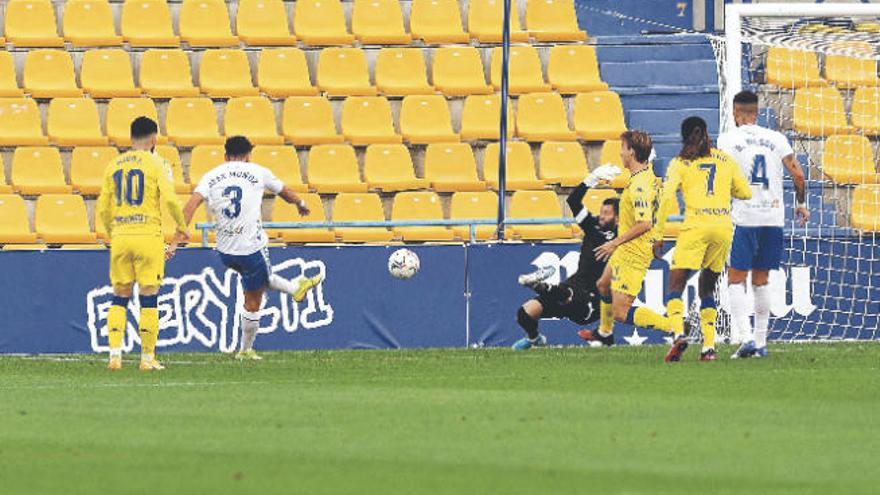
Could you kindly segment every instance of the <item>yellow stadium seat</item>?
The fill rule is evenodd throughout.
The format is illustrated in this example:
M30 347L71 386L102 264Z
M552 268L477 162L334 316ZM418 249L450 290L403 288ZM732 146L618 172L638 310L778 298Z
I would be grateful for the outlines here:
M595 49L588 45L560 45L551 47L547 71L548 81L555 90L564 94L608 90L608 85L601 80Z
M166 111L166 127L168 138L178 146L187 147L202 144L220 144L224 142L224 138L218 133L217 116L213 101L209 98L201 97L194 98L172 98L168 104Z
M880 232L880 186L876 185L861 185L854 188L851 204L851 221L854 228L864 231L873 232Z
M435 142L456 142L460 141L460 136L453 132L449 110L446 100L443 96L437 95L422 96L418 95L412 95L404 98L402 103L399 120L401 133L404 139L413 144L423 144Z
M209 221L205 203L202 203L196 210L188 229L189 239L189 244L197 244L201 242L202 236L202 231L195 226L199 223L205 223ZM166 242L171 242L176 232L176 225L167 208L164 203L161 205L162 219L162 231ZM186 205L190 198L190 195L178 195L178 200L182 207ZM215 236L212 231L209 237L212 241ZM98 233L99 237L106 235L103 231ZM96 225L102 223L97 218Z
M496 220L498 211L498 195L494 192L486 191L478 192L457 192L452 195L450 207L450 220ZM495 238L496 226L492 225L476 225L475 230L475 239L480 240L489 240ZM458 225L452 227L455 237L465 241L470 239L470 225Z
M375 76L377 89L386 95L399 96L421 94L434 94L434 88L427 83L427 71L421 48L384 48L379 51L375 66Z
M587 37L586 33L579 28L573 0L528 0L526 10L526 26L530 35L538 41L584 41Z
M225 161L225 153L223 145L198 145L193 148L190 156L189 173L189 181L193 188L197 187L198 183L205 174Z
M461 138L470 141L483 139L488 140L499 140L500 106L500 94L484 96L472 95L467 97L465 101L461 119ZM511 104L508 100L507 125L508 138L512 137L515 128L514 121L514 113Z
M566 140L575 140L577 136L569 127L567 113L561 97L558 93L546 93L533 93L524 95L519 98L517 113L517 135L529 141Z
M833 82L837 87L851 89L861 86L875 86L880 85L880 80L877 75L878 64L876 59L871 59L873 48L870 44L866 43L853 47L857 52L861 52L868 58L859 58L840 55L825 55L825 76L827 80Z
M853 126L868 135L872 136L876 136L880 135L880 87L861 87L856 89L853 96L851 112Z
M0 51L0 98L19 97L25 94L18 85L15 64L11 53L4 51Z
M224 46L239 46L239 40L237 36L232 35L230 20L225 1L221 0L183 0L179 15L179 26L180 38L191 46L199 47Z
M314 193L297 194L300 199L304 201L310 212L306 217L301 217L296 206L278 198L274 200L272 210L272 222L326 222L327 218L321 197ZM297 229L267 229L267 233L274 238L280 238L283 242L300 243L335 243L335 235L333 231L327 228L299 228Z
M380 189L384 192L426 188L427 180L415 178L413 162L408 148L401 144L374 144L367 147L365 155L364 168L364 177L369 189Z
M294 31L300 40L307 45L345 45L353 43L355 37L347 31L344 11L341 2L337 0L299 0L295 3L294 22Z
M164 47L179 46L180 38L173 33L171 15L166 0L125 0L122 8L121 21L121 33L126 42L135 47Z
M467 43L471 37L463 31L458 1L454 0L413 0L411 5L410 24L413 38L421 39L427 44L454 43Z
M359 167L355 151L350 145L339 144L315 145L310 149L308 161L307 174L309 186L320 193L331 192L367 192L367 185L361 181Z
M486 183L478 179L476 163L471 146L465 143L434 143L427 146L424 163L425 179L430 182L431 188L439 192L464 191L485 191L487 187Z
M534 92L545 92L550 90L551 86L544 81L541 62L535 48L529 45L511 46L509 54L509 92L513 95ZM497 47L492 50L491 72L491 83L495 89L500 91L501 83L502 47Z
M393 199L391 221L421 221L444 220L442 205L437 193L425 191L415 192L399 192ZM447 226L413 226L411 227L393 227L393 234L405 241L452 241L455 233Z
M257 75L257 80L260 91L273 98L282 98L292 96L309 96L318 94L317 89L312 85L304 52L297 48L275 48L262 50L259 54L259 59Z
M282 124L284 135L288 141L300 146L319 144L331 144L343 142L344 138L338 134L330 103L326 98L302 96L304 97L290 97L286 99L283 107Z
M0 244L21 243L34 243L38 240L35 233L31 232L28 215L24 201L19 195L3 194L0 197Z
M599 141L609 139L619 139L620 134L627 130L624 120L623 110L619 96L611 90L579 94L575 97L574 117L573 117L575 129L580 138L589 141Z
M254 147L251 156L251 161L269 169L277 177L288 187L296 192L306 192L308 189L302 180L300 168L300 163L295 148L291 146L275 145L258 145Z
M599 165L611 164L616 166L621 170L621 174L616 177L608 186L615 189L622 189L627 186L631 177L629 170L623 164L621 157L621 141L617 139L613 140L606 140L603 144L600 155L600 160Z
M283 137L278 134L276 118L272 104L267 97L260 96L244 97L232 98L228 100L225 109L224 124L226 136L242 135L247 137L250 141L256 144L283 144Z
M113 98L107 106L106 123L107 135L111 142L119 146L128 146L131 144L130 131L130 126L133 120L139 117L144 116L148 117L158 123L158 118L155 104L151 98ZM166 141L165 137L160 135L157 140L162 144Z
M59 150L54 147L17 147L14 152L12 162L11 182L16 192L26 195L53 193L70 193L72 189L65 180L63 167Z
M468 30L471 36L481 42L492 42L496 43L502 41L503 8L504 4L503 0L470 0L468 14ZM521 29L518 12L518 8L512 8L510 16L510 42L528 42L529 34Z
M191 97L199 95L199 89L193 86L190 62L186 53L178 49L152 49L146 51L141 58L140 69L140 85L148 95L155 98Z
M880 183L880 176L877 172L872 146L867 137L859 135L836 135L826 138L822 158L822 172L837 184L875 184Z
M70 171L71 184L74 190L84 195L96 195L100 193L102 186L103 173L109 162L119 154L116 147L76 147L71 154Z
M510 201L509 219L562 218L562 210L556 191L516 191ZM524 240L543 239L565 239L573 237L571 228L563 224L548 224L544 225L510 225L505 228L514 236Z
M544 183L536 178L534 159L529 145L521 140L507 143L506 190L533 189L540 189L544 188ZM484 152L483 169L483 177L492 189L497 189L499 178L499 143L490 143Z
M107 0L69 0L64 5L63 32L66 40L76 46L120 46L123 38L116 33L115 24L112 10Z
M332 48L321 49L317 72L317 88L331 96L367 96L376 94L376 88L370 84L370 79L366 57L362 49L358 48Z
M582 200L583 206L592 214L598 216L604 201L609 198L614 198L619 197L615 189L590 188L587 192Z
M240 96L255 96L260 93L254 85L251 76L251 71L247 56L244 51L237 49L210 49L203 52L199 66L199 84L202 92L214 98L224 98Z
M23 80L25 89L35 98L48 98L81 96L82 92L76 85L73 62L69 53L63 50L47 49L29 50L25 58Z
M0 175L0 194L9 194L14 191L12 187L7 184L5 170L5 162L0 155L0 170L4 171Z
M768 83L784 88L792 89L824 85L825 81L820 77L818 60L815 53L779 47L770 47L767 53L766 74Z
M82 145L107 145L108 139L102 134L98 111L94 100L86 98L55 98L49 103L47 122L47 133L50 141L61 146Z
M386 97L375 96L377 97L348 97L343 104L341 122L343 135L354 145L363 145L377 143L401 143L401 136L395 133L390 106Z
M82 89L93 98L132 97L141 95L141 90L135 87L133 73L129 56L127 52L121 49L87 50L83 55L80 76Z
M436 49L433 54L433 61L432 76L435 87L444 94L448 96L462 96L476 94L491 94L494 90L492 86L486 84L485 74L480 53L475 47L445 47Z
M335 198L333 208L333 222L362 221L385 221L384 209L380 197L373 193L340 193ZM392 233L385 227L372 227L360 228L348 227L348 228L335 228L336 233L343 242L389 242L392 238Z
M542 144L539 157L540 171L540 177L546 184L559 184L565 187L577 186L589 172L583 148L579 142L559 142L547 141Z
M295 45L297 40L295 35L291 34L288 22L289 17L282 0L239 0L236 18L236 31L240 39L249 45L266 45L270 46L285 45Z
M819 87L817 88L801 88L796 91L794 102L794 127L797 132L811 136L827 136L835 134L848 134L851 129L848 124L843 98L839 90L833 87Z
M57 23L54 7L50 0L10 0L6 3L5 14L5 33L7 41L18 47L63 47L64 39L58 36Z
M185 181L184 173L181 159L178 150L174 146L166 145L157 145L155 151L161 158L165 160L171 169L174 181L175 189L177 193L189 193L193 187Z
M352 32L362 44L410 44L412 37L404 29L402 12L398 0L354 0L352 12Z
M7 146L30 145L40 145L48 143L48 139L43 133L41 116L35 100L28 98L0 98L0 145Z

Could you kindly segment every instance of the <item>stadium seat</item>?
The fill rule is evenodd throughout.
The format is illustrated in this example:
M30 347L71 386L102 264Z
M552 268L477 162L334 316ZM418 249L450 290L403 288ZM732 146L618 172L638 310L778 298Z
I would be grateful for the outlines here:
M864 231L871 232L880 232L880 185L861 185L854 188L851 203L851 222L854 228Z
M867 43L860 44L851 48L864 54L869 58L857 58L830 54L825 56L825 78L839 88L852 89L861 86L875 86L880 85L880 80L877 75L878 66L877 61L870 58L873 53L873 47Z
M439 192L466 191L485 191L487 187L486 183L478 179L476 163L471 146L465 143L434 143L427 146L424 160L425 179L430 182L431 188Z
M817 88L801 88L796 91L794 101L794 127L797 132L811 136L827 136L835 134L846 134L850 132L843 99L839 90L833 87L821 87Z
M364 162L364 177L369 189L379 189L386 192L413 189L421 189L427 187L427 180L415 178L414 168L409 149L401 144L374 144L367 147Z
M544 189L544 183L536 178L534 159L529 145L521 140L507 143L506 190L533 189ZM498 188L499 156L499 143L490 143L485 149L483 163L483 177L493 190Z
M179 46L180 38L173 33L171 14L166 0L125 0L122 7L121 20L121 33L126 42L133 47L174 47Z
M856 89L853 95L851 111L852 123L855 128L870 136L880 136L880 87L875 86L873 87L861 87Z
M82 89L93 98L132 97L141 95L141 90L135 87L133 73L128 52L120 49L87 50L83 55L80 73L80 80Z
M166 107L166 129L168 138L178 146L187 147L202 144L220 144L224 142L218 131L217 114L213 102L210 98L202 97L194 98L172 98Z
M24 93L17 83L17 75L14 61L11 53L4 51L0 51L0 98L22 97Z
M72 151L70 165L70 178L73 189L83 195L96 195L100 193L102 186L103 174L110 161L119 154L115 147L105 146L107 147L77 147Z
M335 192L367 192L367 184L361 181L358 162L353 146L342 144L315 145L309 151L307 171L307 179L310 187L320 193Z
M309 71L304 52L297 48L276 48L260 50L257 74L257 81L260 91L273 98L283 98L291 96L308 96L315 95L319 92L311 83Z
M17 147L13 153L11 173L11 182L16 192L25 195L30 195L50 193L68 193L73 190L66 182L60 152L56 147Z
M225 151L223 145L198 145L193 148L190 156L189 173L189 181L193 188L197 187L202 176L225 161Z
M770 47L767 53L766 74L768 83L784 88L793 89L815 86L821 86L825 84L819 73L819 64L815 53L779 47Z
M294 22L294 31L300 40L307 45L348 45L354 42L354 36L347 31L344 11L341 2L337 0L299 0L295 3Z
M319 90L325 92L330 96L368 96L376 94L376 88L370 84L370 78L367 61L363 50L359 48L344 48L332 47L321 50L317 70L317 86Z
M300 168L300 163L295 148L291 146L273 145L258 145L254 147L251 156L251 161L267 168L289 188L298 193L307 191L308 189L302 180Z
M399 120L401 134L406 141L413 144L423 144L435 142L456 142L460 141L460 136L453 132L449 110L446 100L443 96L439 95L422 96L418 95L412 95L404 98L402 103Z
M509 54L509 92L514 95L535 92L545 92L550 90L551 86L544 81L541 62L535 47L528 45L521 46L511 46ZM497 47L492 49L491 71L490 69L491 83L496 91L501 90L502 47Z
M58 36L57 23L54 6L50 0L9 0L5 7L5 33L7 41L18 47L63 47L64 39Z
M158 123L157 111L154 101L149 98L114 98L108 103L106 117L106 124L107 136L112 143L118 146L127 146L131 145L130 127L133 120L141 116L146 116ZM160 143L165 143L165 137L160 135L158 139Z
M333 222L362 221L385 221L384 211L380 197L373 193L341 193L336 196L333 206ZM346 228L335 228L336 233L343 242L389 242L392 238L392 234L386 227Z
M0 155L0 170L4 171L0 175L0 194L9 194L14 191L12 187L7 183L5 170L6 170L5 162Z
M108 141L101 131L101 126L97 107L94 100L86 98L55 98L49 103L47 122L47 133L51 142L62 146L85 145L106 145Z
M2 194L0 197L0 244L23 243L23 244L34 243L38 240L35 233L31 232L27 210L24 201L20 196L11 194Z
M391 221L419 221L444 220L442 205L440 199L435 192L424 191L414 192L399 192L393 199ZM394 236L406 241L452 241L455 233L447 226L414 226L412 227L393 227Z
M69 0L64 4L63 32L65 40L78 47L89 46L117 46L122 44L122 36L117 35L112 10L107 0Z
M498 211L498 195L494 192L486 191L478 192L457 192L452 195L450 206L450 220L496 220ZM476 225L475 230L475 239L480 240L489 240L495 238L496 226L492 225ZM457 225L452 227L455 237L465 241L470 239L470 225Z
M179 15L179 26L180 38L193 47L211 47L238 46L240 41L237 36L232 36L229 14L224 0L183 0Z
M510 201L509 219L562 218L562 211L556 191L516 191ZM571 228L563 224L547 224L545 225L510 225L505 228L514 236L523 240L542 239L565 239L573 237Z
M74 65L69 53L63 50L47 49L38 49L28 51L25 58L23 80L25 89L35 98L73 97L82 95L82 91L77 87L74 70Z
M378 44L382 45L409 44L412 39L411 35L405 31L402 12L398 0L354 0L351 14L352 32L361 44Z
M295 35L291 34L288 22L289 18L282 0L239 0L236 17L236 31L240 39L249 45L277 46L282 45L295 45L297 40Z
M455 0L414 0L411 4L410 27L413 38L422 39L426 44L457 43L467 43L471 37L463 31L459 3Z
M376 96L374 97L350 97L345 100L342 107L341 125L343 134L348 141L355 145L364 145L376 143L401 143L401 136L395 133L390 106L386 97Z
M468 30L472 38L484 43L498 43L502 41L503 8L504 2L500 0L470 0L468 14ZM510 42L528 42L529 34L521 29L519 19L518 8L512 8L510 15Z
M187 231L189 235L189 244L199 244L202 239L202 231L195 226L199 223L204 223L209 221L205 203L202 203L195 211ZM166 242L171 242L176 231L176 225L163 201L161 206L162 218L162 231ZM190 195L178 195L178 200L183 208L190 199ZM213 240L215 234L213 231L209 233L209 239ZM101 221L96 218L96 225ZM99 238L103 233L102 232L98 232Z
M493 94L494 88L486 83L484 68L479 51L472 47L444 47L433 50L432 77L435 87L444 94L448 96L462 96L476 94Z
M608 91L608 85L601 80L595 49L588 45L558 45L551 47L547 69L547 80L555 90L564 94L570 94L595 91Z
M587 192L582 200L583 205L592 215L598 215L604 201L609 198L615 198L619 196L614 189L590 188Z
M42 145L48 143L48 139L43 133L40 111L35 100L28 98L0 98L0 145L7 146L30 145Z
M461 138L468 141L479 140L499 140L500 106L500 95L495 94L486 96L472 95L467 97L465 101L461 119ZM508 138L512 137L515 129L514 120L514 113L510 101L508 101L507 122L507 130Z
M561 96L557 93L547 93L533 93L524 95L519 98L517 113L517 135L529 141L566 140L576 140L577 134L569 128L567 113Z
M621 148L622 144L619 139L605 141L601 149L599 166L609 164L618 166L622 173L610 183L609 187L616 189L624 189L628 184L631 176L629 171L623 164L621 157Z
M377 89L386 95L394 96L434 94L434 88L427 83L427 71L421 48L384 48L379 51L375 65L375 77Z
M244 51L237 49L211 49L203 52L199 66L199 85L202 92L213 98L224 98L242 96L255 96L259 94L258 88L254 87L251 75L251 71L247 56Z
M589 172L583 148L579 142L559 142L547 141L541 145L539 157L540 179L547 184L559 184L564 187L572 187L578 185L586 176Z
M283 137L278 134L276 118L272 104L269 99L263 96L254 96L252 97L244 97L232 98L228 100L225 108L224 123L225 132L226 136L242 135L247 137L250 141L256 144L283 144Z
M875 184L880 183L880 177L877 173L872 146L867 137L859 135L836 135L826 138L822 158L822 172L836 184Z
M156 98L192 97L199 95L199 89L193 86L190 62L186 53L178 49L152 49L147 51L142 55L139 71L140 85L149 96Z
M293 96L286 99L283 108L282 122L283 132L286 139L296 145L301 146L320 144L331 144L344 142L344 137L338 134L330 102L324 97Z
M540 42L553 41L584 41L587 37L586 33L579 28L573 0L528 0L526 10L526 27L530 35Z
M610 91L595 92L578 94L575 99L574 114L573 120L576 132L581 139L592 141L599 141L609 139L619 139L620 134L628 130L624 121L623 110L619 96L615 93Z
M175 187L176 193L188 193L192 190L192 186L185 181L182 163L178 150L174 146L166 145L157 145L155 151L162 159L164 159L171 169Z
M327 219L321 197L314 193L297 194L305 203L310 212L307 216L301 218L297 206L289 203L277 197L273 202L271 218L273 222L326 222ZM327 228L299 228L297 229L267 229L267 233L274 238L280 238L283 242L300 243L332 243L336 241L334 232Z

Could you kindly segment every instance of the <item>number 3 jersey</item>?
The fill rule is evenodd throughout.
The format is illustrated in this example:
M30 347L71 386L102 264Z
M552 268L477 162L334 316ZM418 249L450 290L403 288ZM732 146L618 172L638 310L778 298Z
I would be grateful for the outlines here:
M752 192L752 200L734 200L732 212L733 221L736 225L747 226L784 226L783 165L784 158L794 153L785 135L756 125L743 125L723 134L718 139L718 147L734 157L743 173L750 180Z
M265 247L268 241L262 226L262 199L266 189L278 195L285 185L269 170L254 163L242 162L226 162L213 169L203 176L195 190L199 194L205 199L217 226L217 250L222 253L233 255L248 255L258 251Z

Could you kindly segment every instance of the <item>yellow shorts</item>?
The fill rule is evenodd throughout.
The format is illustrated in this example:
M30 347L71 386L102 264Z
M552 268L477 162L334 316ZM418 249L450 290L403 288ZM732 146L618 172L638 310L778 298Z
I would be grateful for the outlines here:
M636 297L641 290L642 285L651 262L650 258L637 257L617 250L608 261L611 272L611 291L623 293Z
M110 280L113 285L137 283L140 287L161 285L164 275L165 253L165 245L164 240L161 236L149 235L119 235L111 238L110 261Z
M733 235L732 225L705 226L687 227L682 228L677 239L671 269L678 269L695 270L706 269L716 273L722 273L729 253Z

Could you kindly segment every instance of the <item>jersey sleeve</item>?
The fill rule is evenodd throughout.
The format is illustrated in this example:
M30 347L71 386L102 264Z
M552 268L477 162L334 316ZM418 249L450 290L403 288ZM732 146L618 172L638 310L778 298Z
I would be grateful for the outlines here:
M197 193L204 198L207 199L209 194L209 178L208 173L201 178L199 182L194 189L194 193Z
M175 222L178 230L182 231L186 230L186 223L180 203L175 191L171 176L170 168L165 160L157 159L155 161L160 202L166 206L170 215Z
M267 190L268 190L274 194L278 194L284 189L285 185L272 171L267 168L263 167L262 170L263 178L263 182Z
M727 153L732 154L733 146L733 142L732 136L728 133L724 133L718 136L717 143L717 148Z
M777 155L780 162L783 162L784 158L795 153L787 137L779 132L775 133L776 139L776 145Z
M676 158L671 161L667 170L666 179L664 180L659 199L659 205L655 222L654 235L654 239L662 239L665 229L665 224L669 215L673 212L673 207L677 211L678 203L676 194L681 185L682 177L682 162Z
M112 178L112 166L107 166L104 171L101 190L96 203L97 216L103 224L108 236L111 235L113 213L112 206L112 199L115 194L115 185Z

